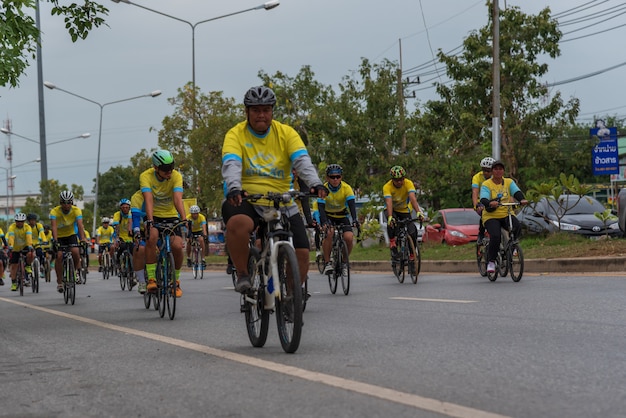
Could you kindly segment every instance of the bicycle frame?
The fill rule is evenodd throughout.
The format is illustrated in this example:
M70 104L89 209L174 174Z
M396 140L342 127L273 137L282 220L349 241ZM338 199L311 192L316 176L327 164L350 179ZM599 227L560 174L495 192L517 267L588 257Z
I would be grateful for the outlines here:
M159 238L157 242L158 255L157 260L157 293L160 300L159 311L160 316L164 317L166 302L167 304L168 315L171 320L174 319L176 307L176 282L174 260L173 254L171 250L171 236L177 229L187 225L187 221L180 221L174 224L170 223L162 223L153 225L159 232ZM183 231L182 238L184 243L186 233Z

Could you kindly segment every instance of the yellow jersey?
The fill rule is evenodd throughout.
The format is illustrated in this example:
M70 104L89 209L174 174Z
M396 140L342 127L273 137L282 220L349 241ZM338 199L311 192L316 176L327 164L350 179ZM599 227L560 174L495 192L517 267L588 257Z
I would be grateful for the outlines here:
M151 193L153 197L153 217L164 218L175 218L179 216L174 203L173 197L175 192L183 193L183 182L182 175L177 170L173 170L170 180L158 180L154 167L144 171L140 176L140 189L142 193Z
M20 228L14 223L9 226L8 233L8 246L14 251L20 252L24 248L33 245L32 234L32 230L30 226L26 223Z
M51 220L56 220L57 228L57 238L64 238L79 234L77 221L82 218L82 210L76 206L72 206L68 213L64 213L60 205L51 210L50 215L49 214Z

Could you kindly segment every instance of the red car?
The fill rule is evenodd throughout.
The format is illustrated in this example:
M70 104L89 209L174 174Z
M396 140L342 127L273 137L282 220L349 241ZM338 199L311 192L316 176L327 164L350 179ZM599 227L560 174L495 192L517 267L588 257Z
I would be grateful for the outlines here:
M426 227L423 238L423 242L437 242L452 245L463 245L477 240L479 225L479 217L473 209L465 208L440 209Z

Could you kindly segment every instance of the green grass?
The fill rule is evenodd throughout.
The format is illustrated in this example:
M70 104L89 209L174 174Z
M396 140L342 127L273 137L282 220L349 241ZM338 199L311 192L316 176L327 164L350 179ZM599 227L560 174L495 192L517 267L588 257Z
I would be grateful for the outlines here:
M593 257L609 256L620 257L626 256L626 239L620 238L592 240L572 234L561 233L550 235L546 237L526 237L522 239L521 244L526 259ZM422 259L427 260L475 260L475 243L459 246L450 246L432 243L422 244ZM356 244L350 258L355 261L364 261L371 260L376 261L389 259L389 249L384 245L366 248ZM207 263L226 263L226 256L207 256ZM315 253L311 251L311 260L314 261Z

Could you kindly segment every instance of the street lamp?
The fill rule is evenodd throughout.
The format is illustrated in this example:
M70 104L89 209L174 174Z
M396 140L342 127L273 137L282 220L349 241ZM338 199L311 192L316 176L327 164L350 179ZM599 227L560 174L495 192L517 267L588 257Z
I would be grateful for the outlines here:
M96 222L97 218L99 185L99 177L100 155L101 150L102 128L103 113L104 107L109 105L128 101L146 97L156 97L161 94L161 90L155 90L150 93L118 100L101 104L101 103L95 101L61 88L50 82L45 81L44 86L53 90L55 89L89 102L95 104L100 107L100 115L98 139L97 164L96 169L95 192L94 202L93 225L92 231L95 237L97 223Z
M12 135L37 144L40 144L40 142L21 135L15 133L5 128L0 128L0 132L1 132L7 135ZM89 133L83 133L83 134L69 138L57 141L51 143L47 143L47 145L51 145L72 140L76 139L87 138L88 138L92 135ZM47 172L47 167L46 170Z
M280 0L271 0L257 6L219 16L207 19L194 23L188 21L145 6L134 3L129 0L111 0L116 3L126 3L149 11L187 24L190 26L192 33L192 80L193 102L193 111L192 120L193 128L195 128L195 108L196 94L195 61L195 30L198 25L208 22L244 13L249 11L260 10L270 10L280 6Z

